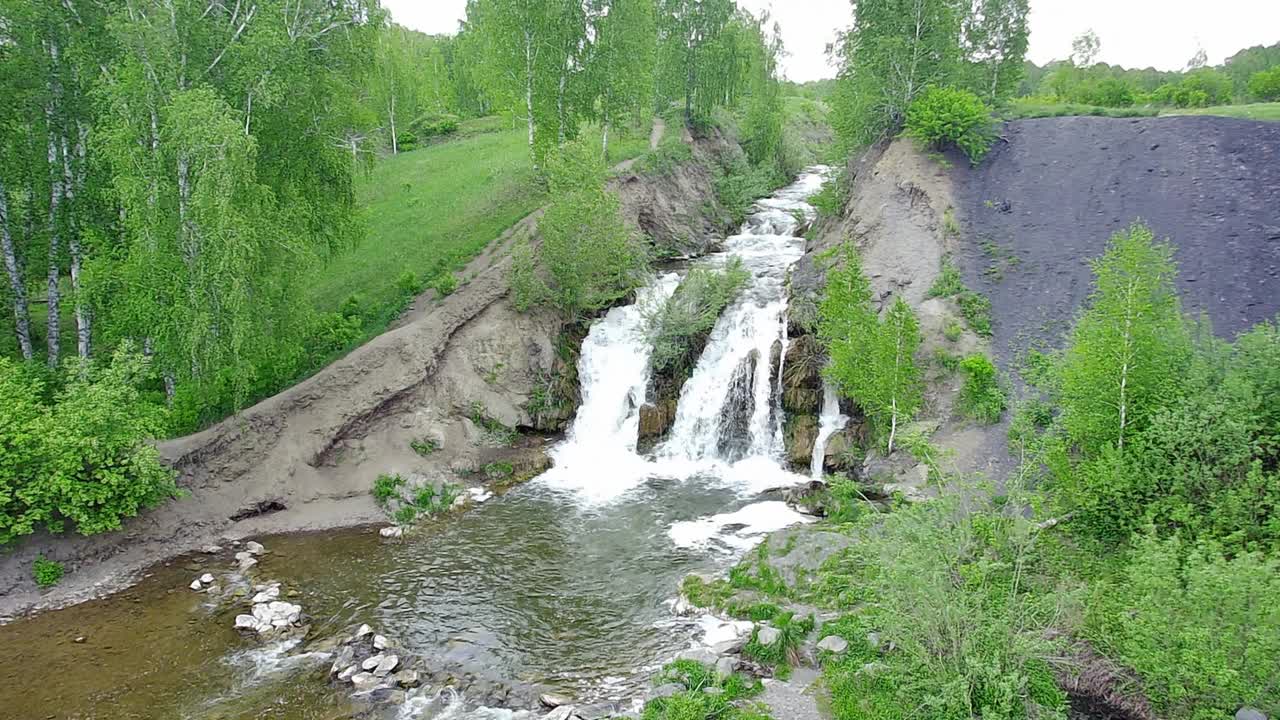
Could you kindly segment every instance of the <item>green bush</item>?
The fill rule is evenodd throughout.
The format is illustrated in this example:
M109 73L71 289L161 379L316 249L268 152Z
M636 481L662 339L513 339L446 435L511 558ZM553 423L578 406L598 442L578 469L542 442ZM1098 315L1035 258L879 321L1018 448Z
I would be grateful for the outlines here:
M434 440L430 438L422 438L411 441L410 446L418 455L426 457L435 453L439 448L439 444Z
M1230 103L1233 90L1232 80L1220 71L1208 68L1202 68L1189 73L1176 82L1166 83L1157 88L1152 94L1152 101L1161 105L1168 105L1181 108L1195 108Z
M670 298L646 319L648 330L653 346L650 362L654 371L666 371L678 376L691 369L696 362L702 345L695 340L710 332L726 307L734 301L750 279L750 274L735 256L723 269L696 268L690 271Z
M1055 641L1043 629L1059 614L1061 596L1033 594L1022 580L1034 549L1026 520L991 511L960 512L958 498L946 494L932 502L906 506L887 514L867 515L858 533L859 541L822 568L823 587L834 583L852 588L852 596L842 599L852 612L823 631L840 633L851 645L845 656L828 660L824 668L825 682L831 690L833 716L842 720L874 720L918 718L1064 718L1065 696L1055 685L1046 661L1058 655ZM865 640L868 631L879 633L882 649L874 649Z
M448 271L444 271L433 281L432 287L441 298L452 294L457 288L459 283L454 273Z
M64 574L64 568L62 564L58 562L48 560L42 557L38 557L34 562L32 567L33 577L38 586L42 588L47 588L58 584L61 580Z
M1121 577L1096 586L1087 618L1087 631L1100 648L1134 670L1141 679L1144 691L1161 717L1213 720L1230 717L1243 705L1254 706L1273 716L1280 711L1280 569L1279 559L1254 552L1228 558L1213 543L1190 546L1176 538L1160 539L1148 533L1137 538L1131 561Z
M394 513L393 518L399 525L409 525L416 521L418 513L418 509L413 505L402 505Z
M955 147L963 151L975 165L987 152L994 138L995 132L990 110L975 94L966 90L947 87L933 87L926 90L911 103L906 116L905 133L938 150Z
M422 283L417 276L412 270L406 270L397 278L396 285L397 291L403 296L411 298L421 292L423 288Z
M399 490L406 482L405 478L397 474L383 474L378 477L374 483L371 491L376 501L381 505L386 505L389 500L398 496Z
M64 386L50 397L42 377L7 359L0 358L0 474L0 545L43 526L53 532L62 532L69 521L84 536L120 528L122 520L178 494L173 471L163 465L148 439L161 436L167 425L166 409L147 400L139 389L148 377L148 362L126 343L113 354L110 364L72 360L64 368Z
M759 628L753 630L751 637L743 648L743 654L771 667L777 668L796 662L798 651L807 636L812 632L815 623L812 617L796 619L793 612L783 610L769 619L769 624L780 632L778 639L770 645L764 645L758 640Z
M989 337L992 333L992 327L990 314L991 310L991 305L988 298L976 292L967 289L955 296L960 310L968 325L974 332L980 335Z
M949 256L944 256L941 263L940 273L928 292L928 298L943 298L955 296L965 291L965 286L959 270Z
M1254 99L1265 102L1280 101L1280 65L1269 70L1257 72L1251 76L1248 82L1248 91Z
M409 131L413 136L415 142L422 140L428 141L432 139L453 134L459 129L460 119L455 115L444 113L428 113L417 118L410 122Z
M964 415L987 424L997 423L1007 405L1006 393L999 383L996 367L988 357L982 354L976 353L964 358L958 365L964 374L964 382L959 397L959 408Z

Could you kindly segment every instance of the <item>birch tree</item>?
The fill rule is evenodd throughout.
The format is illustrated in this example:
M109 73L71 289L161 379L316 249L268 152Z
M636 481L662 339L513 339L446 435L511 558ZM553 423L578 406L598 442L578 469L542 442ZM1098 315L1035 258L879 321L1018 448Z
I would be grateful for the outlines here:
M918 324L913 312L899 295L888 311L880 330L879 351L880 356L875 362L879 367L878 390L872 410L886 417L890 428L887 443L888 452L892 454L897 430L900 424L909 421L919 409L923 396L920 374L914 362L914 355L921 342Z
M1086 309L1074 326L1062 369L1061 395L1064 427L1072 442L1090 454L1111 446L1123 451L1129 438L1147 423L1151 413L1172 396L1190 355L1191 344L1173 283L1177 273L1168 244L1155 242L1152 231L1141 223L1113 236L1106 254L1092 263L1096 281Z
M656 61L657 43L656 15L653 0L593 0L590 14L594 39L593 50L590 60L590 72L595 92L598 96L599 118L602 129L602 154L607 158L611 128L616 124L647 117L650 113L655 89L654 65Z
M663 82L668 97L673 95L683 100L686 124L706 121L715 106L723 102L722 84L727 68L716 66L712 59L724 32L733 18L736 7L731 0L659 0L659 38L662 56Z
M1028 44L1028 28L1029 0L976 0L965 21L964 32L967 56L974 69L973 90L990 104L994 105L1011 96L1017 88L1024 72L1024 60Z

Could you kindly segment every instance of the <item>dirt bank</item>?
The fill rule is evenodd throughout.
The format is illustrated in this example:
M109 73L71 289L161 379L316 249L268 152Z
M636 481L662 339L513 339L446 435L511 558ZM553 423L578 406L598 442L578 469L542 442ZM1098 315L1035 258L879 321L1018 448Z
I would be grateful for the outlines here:
M960 156L949 157L951 168L927 157L906 139L883 143L850 161L850 193L839 215L820 221L792 278L792 334L810 333L825 275L823 253L848 240L857 246L879 304L899 294L917 311L924 340L917 358L929 388L916 428L927 431L933 444L948 454L948 470L1000 480L1013 465L1005 444L1005 425L981 426L957 417L952 409L961 381L933 360L936 349L958 356L989 348L1007 373L1016 373L1018 353L1030 346L1058 346L1093 283L1088 262L1103 253L1110 235L1140 218L1173 243L1181 270L1179 289L1189 312L1206 312L1218 334L1228 337L1280 312L1280 125L1214 117L1176 117L1129 120L1082 117L1008 122L996 147L976 169ZM945 254L957 259L969 287L991 298L993 334L990 341L967 330L955 341L941 331L952 321L964 324L955 301L927 297ZM928 490L926 469L902 457L886 463L871 457L863 472L891 476L901 490Z
M1228 118L1189 116L1134 119L1080 117L1025 120L1006 124L1002 140L978 168L959 163L953 173L959 201L958 218L963 229L960 258L969 285L991 298L995 346L1000 360L1011 366L1014 354L1034 339L1057 345L1088 293L1093 279L1087 262L1103 253L1109 237L1140 218L1173 244L1180 270L1178 286L1186 310L1207 313L1218 335L1229 337L1280 312L1280 125Z
M537 212L508 231L461 274L468 279L453 295L438 299L433 291L421 295L393 328L303 382L200 433L160 444L163 459L177 470L186 496L126 522L122 530L95 536L37 534L24 539L0 558L0 620L31 610L65 605L126 587L147 565L229 537L364 524L386 520L369 493L372 483L381 473L411 474L468 485L494 481L492 467L537 463L514 455L542 455L544 442L532 436L513 450L503 438L508 429L555 430L556 420L528 403L569 370L564 346L581 340L549 309L518 314L508 300L509 247L519 235L536 236ZM720 153L741 151L720 138L695 142L692 159L652 177L624 171L614 182L630 220L651 236L659 253L676 254L691 249L688 240L714 232L720 212L708 179ZM30 564L39 556L64 563L68 575L53 591L38 593L31 578ZM439 448L424 457L410 444L426 439Z

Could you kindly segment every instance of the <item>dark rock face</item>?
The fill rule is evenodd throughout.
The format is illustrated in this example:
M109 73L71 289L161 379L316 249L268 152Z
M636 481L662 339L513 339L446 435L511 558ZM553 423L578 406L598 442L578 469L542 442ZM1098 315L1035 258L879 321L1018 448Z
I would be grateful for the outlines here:
M639 412L638 451L646 452L662 440L675 422L677 398L672 397L641 405Z
M784 440L787 458L794 468L808 468L811 460L813 449L819 430L818 416L809 414L788 415L784 429Z
M721 457L729 461L736 461L744 456L750 445L750 423L755 410L755 377L760 355L758 351L753 350L742 360L734 371L721 413L722 419L719 438L717 440L717 449Z
M1014 121L1004 125L1004 138L977 168L957 167L953 170L962 227L960 260L969 286L991 298L996 351L1006 363L1030 337L1058 341L1086 299L1093 281L1088 261L1103 254L1110 236L1140 219L1173 245L1179 269L1177 287L1187 312L1208 314L1216 334L1228 338L1280 312L1280 124L1204 116L1125 119L1082 117Z

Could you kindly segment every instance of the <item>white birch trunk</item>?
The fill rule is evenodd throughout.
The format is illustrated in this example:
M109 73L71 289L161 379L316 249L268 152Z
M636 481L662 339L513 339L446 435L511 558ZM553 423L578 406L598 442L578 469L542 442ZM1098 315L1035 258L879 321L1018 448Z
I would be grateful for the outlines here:
M80 280L83 259L78 227L75 220L75 201L77 188L72 169L70 148L64 135L61 139L64 193L65 200L64 213L68 235L68 249L77 334L77 352L80 358L88 358L90 330L87 311L83 301ZM83 154L83 139L79 139L76 154Z
M33 350L30 332L30 317L25 285L21 276L13 240L10 232L7 201L7 192L3 184L3 179L0 179L0 244L13 298L13 308L15 319L15 327L20 349L24 359L30 361L33 357Z
M531 150L534 148L535 132L533 105L533 83L534 79L533 46L533 39L531 33L527 28L524 32L525 44L525 101L528 137L528 144Z
M557 97L558 136L557 137L558 145L564 145L566 137L566 125L564 109L564 97L567 78L565 73L562 69L559 79Z
M390 94L389 105L389 122L390 126L393 155L398 155L398 142L395 118L395 95L394 91Z
M50 125L47 147L47 160L50 173L50 199L47 220L49 228L49 251L47 276L47 360L49 367L56 368L59 362L60 340L60 293L59 282L60 276L58 258L61 251L61 239L57 221L58 217L58 209L63 193L61 172L57 167L58 157L57 144L53 132L53 111L50 105L46 111Z

